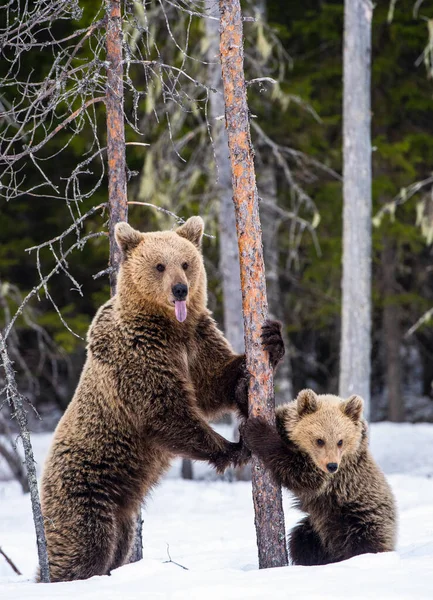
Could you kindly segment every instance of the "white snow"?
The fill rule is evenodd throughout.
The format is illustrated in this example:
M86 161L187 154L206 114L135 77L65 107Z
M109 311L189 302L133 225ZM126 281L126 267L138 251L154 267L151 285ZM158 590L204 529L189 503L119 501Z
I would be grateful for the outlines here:
M253 512L250 483L213 481L210 470L203 464L194 464L195 473L204 479L197 481L184 481L178 478L181 463L177 460L168 475L148 500L143 515L144 559L138 563L127 565L113 572L110 577L96 577L86 581L55 584L35 584L33 580L37 559L29 496L23 496L18 485L12 482L0 482L0 545L23 572L23 576L16 576L0 555L0 599L5 600L76 600L93 600L168 599L172 600L289 599L303 600L374 599L433 600L433 425L398 425L383 423L371 425L371 445L373 453L387 475L397 499L399 510L399 531L397 552L378 555L363 555L341 563L318 567L289 567L258 571ZM50 435L36 435L32 438L39 469L43 461L50 439ZM284 505L287 531L297 522L301 514L291 507L291 496L284 491ZM185 566L188 570L168 561L167 546L173 561Z

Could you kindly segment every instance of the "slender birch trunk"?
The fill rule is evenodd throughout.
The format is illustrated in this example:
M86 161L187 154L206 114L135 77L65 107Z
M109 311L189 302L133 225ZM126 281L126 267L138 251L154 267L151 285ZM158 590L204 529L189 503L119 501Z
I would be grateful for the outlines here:
M226 124L232 170L232 180L239 251L247 368L251 376L249 392L249 413L253 416L262 416L270 422L275 422L272 370L260 343L261 327L267 316L266 288L257 193L249 121L249 115L243 66L243 38L241 9L239 0L219 0L221 24L220 47L225 104ZM252 471L253 497L260 568L282 566L287 564L287 552L285 540L284 516L282 506L281 490L275 483L261 461L253 456Z
M106 0L107 23L106 42L106 58L108 65L107 73L106 104L107 128L107 149L109 182L108 197L109 210L110 278L110 288L112 297L116 292L117 274L121 258L120 250L117 245L114 234L115 225L120 221L127 221L128 215L124 120L123 58L123 44L121 0ZM130 562L134 562L142 559L142 522L141 510L137 516L137 525L134 549Z
M340 395L346 397L355 393L361 395L365 402L365 414L368 419L370 406L371 336L371 216L372 204L371 181L371 124L370 91L371 31L373 4L371 0L345 0L345 7L343 105L344 182L343 247L342 314L341 356L340 361Z

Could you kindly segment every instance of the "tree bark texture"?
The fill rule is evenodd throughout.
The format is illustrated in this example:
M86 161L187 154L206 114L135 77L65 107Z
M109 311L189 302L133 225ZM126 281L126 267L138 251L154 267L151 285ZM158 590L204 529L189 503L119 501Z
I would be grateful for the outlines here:
M263 164L260 170L259 186L261 191L261 196L265 202L260 204L260 214L263 234L264 256L266 274L267 292L269 307L269 317L273 319L284 320L284 304L281 292L279 278L279 265L278 232L280 222L271 206L277 204L277 197L276 174L271 164ZM279 405L289 401L293 398L292 376L290 358L289 341L283 327L283 335L286 351L285 357L274 378L275 398L275 404Z
M256 183L249 123L249 115L243 66L243 38L241 9L239 0L219 0L220 16L220 48L225 105L226 124L232 169L232 180L239 251L247 369L251 375L249 391L249 415L262 416L270 422L275 422L272 371L261 344L261 327L267 315L266 286ZM287 565L287 552L285 538L284 516L282 506L281 490L275 483L260 461L254 456L252 464L253 497L260 568L273 567Z
M343 248L342 310L342 331L340 357L340 396L347 397L355 393L361 395L365 402L365 417L369 417L370 397L371 343L371 214L372 207L371 192L371 134L370 81L372 4L371 0L345 0L343 108L343 141L344 175Z
M396 279L397 260L395 247L389 238L385 237L383 241L382 262L383 323L383 329L385 360L386 386L388 407L388 419L393 422L403 422L405 417L404 405L401 386L402 364L400 352L402 339L400 307L394 300L395 295L398 291Z
M240 317L242 310L242 300L240 279L238 246L235 215L232 202L233 197L231 165L229 156L228 141L223 119L225 111L219 49L219 16L218 6L214 0L206 0L205 6L207 14L218 19L206 19L206 35L209 45L207 53L208 69L208 85L217 92L210 95L210 115L217 173L219 204L219 266L222 282L224 313L224 329L226 337L237 354L244 352L244 339L243 322Z
M117 274L121 258L121 254L115 239L114 228L119 221L127 221L128 216L124 119L123 59L123 42L121 4L121 0L106 0L107 29L106 34L106 59L108 64L107 73L106 104L107 130L107 146L109 189L109 206L110 284L111 296L116 293ZM142 521L140 512L137 516L136 538L130 562L135 562L142 559Z
M109 189L109 226L110 260L110 282L111 294L114 295L116 291L117 272L120 264L121 255L114 236L114 227L118 221L127 221L128 213L126 177L125 141L124 122L123 58L122 48L123 44L121 5L121 0L107 0L106 60L108 64L107 71L106 106L107 128L107 146Z
M35 463L28 426L26 410L24 404L25 400L19 392L17 386L15 378L15 374L7 352L6 343L0 331L0 351L1 359L5 373L6 383L6 396L11 409L12 416L17 420L23 445L28 480L30 491L33 519L35 527L41 582L49 582L50 578L48 557L44 523L39 496Z

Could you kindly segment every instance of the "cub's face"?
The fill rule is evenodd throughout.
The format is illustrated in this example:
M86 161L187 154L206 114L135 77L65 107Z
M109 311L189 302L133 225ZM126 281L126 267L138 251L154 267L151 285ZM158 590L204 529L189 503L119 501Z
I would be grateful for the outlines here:
M129 293L138 294L139 298L160 306L180 322L186 321L188 314L188 310L193 304L199 307L206 304L206 279L200 247L203 233L203 220L199 217L191 217L185 224L174 231L167 231L151 233L141 233L133 229L127 223L119 223L116 227L116 239L124 258L121 271L121 285L130 287Z
M328 474L332 474L337 472L344 457L356 453L362 438L362 420L363 400L358 396L351 396L347 401L333 395L317 395L311 390L303 390L297 397L297 417L291 426L290 437L301 449L309 455L318 468Z

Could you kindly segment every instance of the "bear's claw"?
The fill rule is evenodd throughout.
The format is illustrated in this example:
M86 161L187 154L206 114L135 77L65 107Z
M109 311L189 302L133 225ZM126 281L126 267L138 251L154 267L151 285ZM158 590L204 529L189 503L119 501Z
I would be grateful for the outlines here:
M282 359L285 353L285 349L284 342L281 331L282 329L282 325L279 321L273 320L266 320L262 327L261 337L263 348L269 353L270 363L274 369Z

